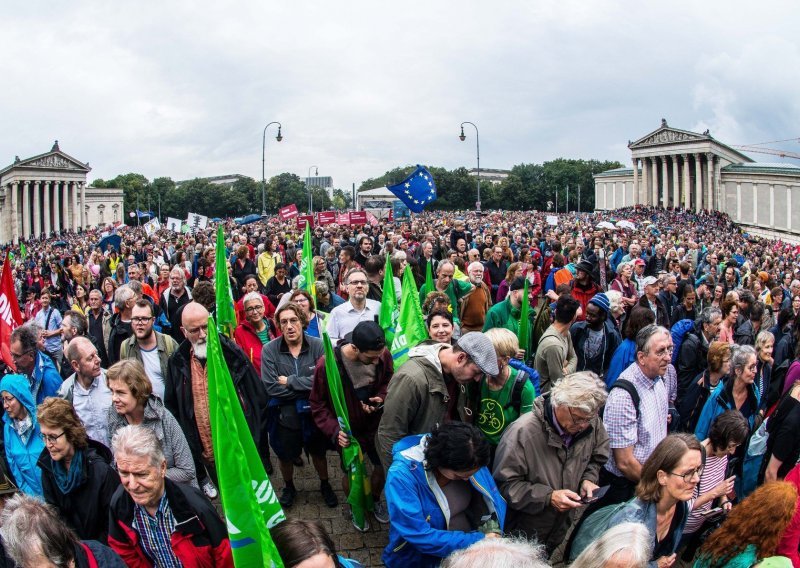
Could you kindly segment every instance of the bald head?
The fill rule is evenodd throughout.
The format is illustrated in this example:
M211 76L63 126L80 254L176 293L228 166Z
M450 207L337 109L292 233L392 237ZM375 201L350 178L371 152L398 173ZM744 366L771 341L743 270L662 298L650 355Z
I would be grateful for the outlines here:
M206 345L209 321L209 312L202 304L192 301L184 306L181 319L182 323L181 329L185 337L192 345L194 356L198 359L204 361L206 358Z
M190 327L193 321L198 320L202 320L202 323L206 323L210 315L207 309L198 302L192 301L184 306L182 313L182 326L187 327L187 320Z

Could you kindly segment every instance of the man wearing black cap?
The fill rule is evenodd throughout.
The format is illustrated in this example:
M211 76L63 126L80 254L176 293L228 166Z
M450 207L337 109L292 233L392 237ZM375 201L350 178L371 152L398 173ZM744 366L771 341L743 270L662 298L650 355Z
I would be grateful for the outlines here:
M512 281L509 289L509 293L506 299L494 305L488 312L484 326L483 331L493 328L503 328L508 329L517 335L519 334L520 316L521 312L522 302L525 301L524 294L525 277L519 276ZM532 307L530 310L530 322L532 327L535 318L535 311ZM520 347L525 349L525 345Z
M310 400L311 412L316 425L324 435L340 449L350 445L350 435L355 437L363 451L373 465L371 484L375 505L374 515L380 523L389 523L385 505L380 499L385 480L385 474L376 450L375 439L389 382L393 373L393 359L386 347L384 331L375 321L362 321L338 343L334 350L334 355L342 383L350 423L351 433L346 433L341 430L330 395L324 357L317 360ZM349 494L349 480L345 474L342 479L345 494Z
M484 374L496 377L499 373L496 351L490 339L481 332L470 332L463 335L454 346L439 343L414 347L409 352L409 358L394 375L390 381L383 415L381 419L376 440L381 461L387 471L392 462L392 452L394 444L407 435L428 433L437 425L452 420L471 421L475 415L478 402L468 386L480 380Z
M594 265L587 260L583 259L578 264L576 268L576 276L572 283L572 297L576 299L580 303L581 309L578 315L578 321L584 321L589 301L594 295L601 291L599 287L594 282L592 276L594 269Z

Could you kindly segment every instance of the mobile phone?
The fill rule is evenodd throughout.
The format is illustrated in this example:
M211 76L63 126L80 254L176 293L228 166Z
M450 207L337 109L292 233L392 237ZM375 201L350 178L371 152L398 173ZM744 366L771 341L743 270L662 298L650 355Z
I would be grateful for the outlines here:
M599 488L594 491L591 497L584 497L580 500L584 503L588 504L598 500L604 496L607 492L611 486L605 486Z
M701 511L700 514L705 517L709 517L718 515L724 513L724 511L723 507L717 507L705 511Z

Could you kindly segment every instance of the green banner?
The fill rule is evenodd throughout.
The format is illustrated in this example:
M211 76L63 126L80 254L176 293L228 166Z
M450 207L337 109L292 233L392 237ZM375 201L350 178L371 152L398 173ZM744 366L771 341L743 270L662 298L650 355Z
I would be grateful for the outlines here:
M213 448L223 509L227 523L234 564L237 568L269 566L283 567L283 563L268 530L284 520L285 516L270 483L250 432L226 363L223 357L215 320L210 316L208 325L207 370L209 394L209 408Z
M219 331L228 337L231 338L235 329L238 325L236 315L230 283L228 271L228 262L225 253L225 241L223 228L221 223L217 229L215 256L215 292L216 314Z
M415 283L410 266L406 266L401 287L401 303L394 336L390 350L393 356L394 368L398 369L402 363L407 360L409 349L428 339L428 333L422 313ZM389 341L387 336L387 345Z
M529 348L531 329L530 314L529 287L529 281L526 275L524 284L523 295L520 313L519 334L519 345L521 349L525 350L525 354L523 361L527 361L530 355Z
M389 255L386 255L385 271L382 292L382 299L378 322L384 331L386 344L391 345L395 336L397 323L399 316L399 309L394 283L393 272L391 266Z
M310 309L315 309L316 304L315 285L315 280L313 262L312 241L310 227L310 223L307 222L303 239L303 245L300 270L300 279L298 285L298 289L305 290L311 295L313 304Z

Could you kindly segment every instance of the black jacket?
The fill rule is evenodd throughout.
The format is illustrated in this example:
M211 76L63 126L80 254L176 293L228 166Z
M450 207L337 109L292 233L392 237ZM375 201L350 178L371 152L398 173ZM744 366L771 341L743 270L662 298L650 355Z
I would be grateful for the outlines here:
M252 436L262 458L267 459L266 417L267 395L261 379L242 350L225 336L220 335L222 354L226 362ZM203 448L195 418L194 404L191 379L190 353L191 345L189 341L184 341L168 360L165 382L164 404L180 424L191 450L199 478L203 467L202 456Z
M680 431L694 434L700 416L713 388L710 383L707 368L691 380L685 389L683 397L679 397L676 402L676 408L681 418ZM726 380L726 377L721 377L721 381Z
M123 322L119 313L114 313L109 321L111 328L108 343L108 355L109 363L113 364L119 361L120 349L122 342L133 335L132 327L130 322Z
M676 364L677 380L677 405L681 406L684 397L692 382L703 372L707 369L708 364L707 360L708 352L708 347L700 336L702 332L700 323L696 321L694 330L687 332L681 344ZM680 416L684 416L682 412Z
M584 347L589 334L587 322L583 321L577 322L572 325L570 329L570 333L574 347L578 360L576 371L592 371L602 378L608 369L612 358L615 351L622 341L621 336L611 321L608 319L604 322L603 333L603 347L599 353L589 360L586 359Z
M665 328L670 329L670 319L667 310L659 296L656 296L656 324ZM649 301L646 295L643 295L639 301L639 305L651 310Z
M120 485L119 475L111 466L111 452L97 441L89 440L89 446L84 452L84 460L81 484L69 494L63 494L56 484L53 463L47 448L42 451L37 463L42 472L42 486L45 501L55 507L61 517L76 533L81 540L96 540L106 544L108 531L108 518L107 513L113 494Z

